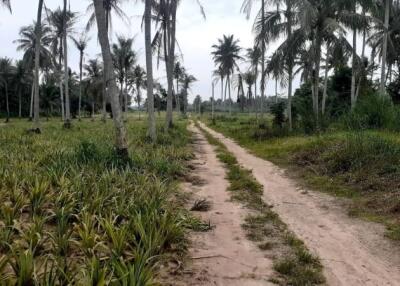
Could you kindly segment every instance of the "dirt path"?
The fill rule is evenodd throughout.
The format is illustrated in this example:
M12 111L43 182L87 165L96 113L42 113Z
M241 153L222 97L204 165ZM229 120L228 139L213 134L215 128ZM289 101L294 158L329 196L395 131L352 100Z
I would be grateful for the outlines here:
M192 192L195 199L205 198L213 204L210 211L197 213L205 222L210 222L214 229L204 233L192 233L191 238L192 244L190 249L191 263L189 267L189 273L181 285L194 285L243 286L274 285L267 281L272 275L272 261L265 257L255 244L247 240L241 226L247 213L239 204L230 201L230 195L227 190L229 184L226 180L224 167L217 158L214 149L207 141L201 132L196 127L190 126L191 130L194 134L196 159L192 163L197 168L193 172L198 182L203 182L195 185L187 184L183 187L188 191ZM180 285L177 282L172 285Z
M327 279L328 285L391 285L396 286L400 285L400 249L391 242L383 237L384 230L383 226L347 217L346 211L335 198L321 193L313 192L306 192L298 188L295 183L284 175L284 171L269 162L254 156L231 140L201 124L201 126L226 145L229 151L234 154L244 167L252 170L255 177L264 187L264 198L266 202L274 205L274 210L296 235L304 241L310 250L314 252L320 257L325 269L324 273Z

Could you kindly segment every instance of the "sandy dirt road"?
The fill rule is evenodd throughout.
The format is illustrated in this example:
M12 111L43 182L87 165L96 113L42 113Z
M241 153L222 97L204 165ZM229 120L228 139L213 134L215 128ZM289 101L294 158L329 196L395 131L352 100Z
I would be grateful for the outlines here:
M226 174L224 167L217 158L213 148L207 141L201 132L193 124L190 128L194 135L194 145L196 157L192 164L195 168L193 174L203 183L195 185L188 183L183 186L186 191L193 193L193 200L204 198L212 203L211 209L207 212L201 212L195 213L214 227L212 231L201 233L194 233L190 236L192 241L190 252L191 259L188 271L190 275L185 275L184 281L175 281L173 285L192 285L247 286L275 285L268 282L273 273L272 261L264 256L263 252L252 242L247 239L244 231L241 226L248 211L230 200L230 195L227 190L229 183L225 178Z
M226 145L229 151L235 155L240 163L246 168L252 170L255 177L264 187L264 198L266 202L273 205L273 209L297 236L304 241L308 248L320 257L324 267L324 271L328 285L349 285L353 286L360 285L391 285L396 286L400 285L400 248L390 241L384 238L384 226L348 217L345 210L338 200L328 195L316 192L306 192L296 186L295 182L285 176L284 171L268 161L259 158L251 154L233 141L201 124L203 128Z

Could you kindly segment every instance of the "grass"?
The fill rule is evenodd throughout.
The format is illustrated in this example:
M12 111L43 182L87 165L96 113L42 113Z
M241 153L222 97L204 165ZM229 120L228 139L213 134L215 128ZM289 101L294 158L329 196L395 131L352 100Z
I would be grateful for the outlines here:
M287 226L271 208L262 200L263 188L252 175L251 171L247 170L240 166L236 159L227 149L223 144L203 129L202 130L210 144L216 146L217 155L220 161L224 163L227 170L227 178L230 183L229 189L232 199L245 205L252 212L246 218L242 226L246 231L248 239L257 243L260 251L266 251L272 258L274 262L274 268L278 274L276 277L272 277L269 281L282 285L291 285L298 286L323 284L325 279L322 273L322 266L318 258L312 255L300 240L296 238L294 234L288 230Z
M113 149L114 135L112 122L103 123L99 120L74 122L72 129L63 129L61 121L54 119L43 123L43 133L39 135L25 133L32 123L14 119L8 124L0 127L0 222L0 285L155 285L157 278L158 266L165 256L179 257L184 254L186 247L186 229L204 230L205 224L194 219L182 207L176 198L177 179L186 173L186 163L192 156L189 145L190 135L186 130L186 121L178 121L176 127L168 133L159 132L158 142L153 146L146 138L146 122L128 117L128 125L130 158L128 162L120 162Z
M297 134L278 137L270 136L259 136L263 131L262 125L269 125L268 119L258 122L247 115L241 115L230 119L223 117L214 124L207 118L203 118L211 127L229 137L233 138L237 143L246 148L259 157L269 160L282 167L287 169L287 173L305 187L324 192L335 196L349 199L349 214L369 220L382 223L387 226L387 237L396 240L400 240L400 181L400 135L395 132L371 130L348 132L337 130L330 130L323 134L309 136Z

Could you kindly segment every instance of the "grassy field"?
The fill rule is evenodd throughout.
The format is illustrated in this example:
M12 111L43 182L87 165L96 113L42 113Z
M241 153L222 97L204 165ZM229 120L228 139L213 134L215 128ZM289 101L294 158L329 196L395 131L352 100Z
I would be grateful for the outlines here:
M218 116L214 124L207 115L201 119L216 130L233 139L259 157L269 160L288 170L288 174L307 187L341 197L350 198L349 214L356 216L383 223L387 226L387 236L396 240L400 240L400 134L386 131L350 131L331 130L323 134L310 136L302 135L296 135L277 137L271 136L270 120L268 118L263 122L258 121L253 117L244 114L231 117L225 116Z
M192 156L188 143L190 138L186 128L186 121L179 121L176 127L168 134L159 133L158 143L154 146L147 141L145 121L138 121L136 117L130 117L127 122L130 144L130 162L120 162L113 152L114 133L111 120L105 124L97 120L93 122L88 119L74 122L72 130L63 130L61 121L53 119L43 123L43 135L33 135L25 132L32 125L25 120L12 120L8 125L0 125L0 247L0 285L154 285L158 265L170 257L179 257L186 249L185 229L196 227L198 222L189 216L176 199L177 179L185 173L187 160Z

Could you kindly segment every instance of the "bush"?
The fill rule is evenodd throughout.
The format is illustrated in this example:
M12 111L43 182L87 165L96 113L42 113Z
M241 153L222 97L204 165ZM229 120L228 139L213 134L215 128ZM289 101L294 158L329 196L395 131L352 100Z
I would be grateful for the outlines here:
M394 129L396 122L396 117L400 117L397 111L390 98L385 96L380 96L376 94L372 94L362 98L358 103L354 110L344 117L344 120L346 127L352 130L365 129Z

